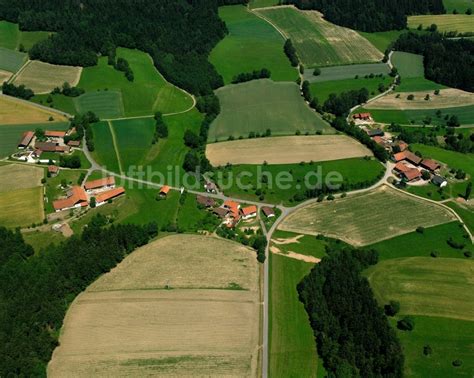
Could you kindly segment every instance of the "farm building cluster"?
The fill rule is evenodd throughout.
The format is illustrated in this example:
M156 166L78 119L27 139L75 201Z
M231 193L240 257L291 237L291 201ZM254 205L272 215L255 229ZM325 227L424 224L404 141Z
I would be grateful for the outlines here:
M76 133L75 128L72 128L67 131L53 131L49 130L43 131L28 131L24 132L17 146L19 151L12 155L12 157L18 160L30 163L49 163L51 159L41 159L41 156L45 153L70 154L75 148L79 148L81 143L80 141L71 139Z
M82 208L85 208L91 205L94 200L95 204L91 206L100 206L124 194L126 190L122 187L116 187L114 177L106 177L108 178L99 179L87 182L82 186L73 186L67 191L66 196L53 202L53 206L56 212L67 210Z

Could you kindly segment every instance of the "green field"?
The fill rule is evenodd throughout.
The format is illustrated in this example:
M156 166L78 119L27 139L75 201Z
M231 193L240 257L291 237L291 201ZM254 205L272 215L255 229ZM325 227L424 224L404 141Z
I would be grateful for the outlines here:
M296 193L305 193L304 183L304 179L307 174L321 169L323 178L331 172L338 172L342 175L344 184L364 186L369 182L371 183L376 181L383 171L383 167L377 160L366 160L362 158L355 158L341 160L301 164L281 165L238 165L227 168L222 168L218 173L217 182L223 181L220 187L224 188L224 193L229 196L233 196L247 200L258 200L260 196L255 193L258 188L258 184L262 186L263 201L268 203L293 205L295 204L294 197ZM285 181L284 185L288 184L288 189L281 185L276 185L277 177L282 171L290 174L291 181ZM258 173L259 170L267 175L270 174L273 180L269 180L269 184L261 184ZM317 181L313 178L309 178L310 184L314 185ZM241 181L241 186L237 181Z
M133 116L150 115L157 111L167 113L183 111L191 107L193 102L191 97L179 89L166 82L156 69L153 64L151 57L147 54L141 51L122 48L117 48L117 56L124 58L128 61L134 74L134 81L130 82L126 79L123 73L108 65L106 57L100 58L97 66L87 67L83 70L78 86L84 89L88 92L102 91L106 89L121 92L125 116L129 117ZM110 107L116 109L115 97Z
M441 257L458 258L465 259L462 250L455 249L447 244L448 237L452 237L457 242L466 244L465 250L470 250L474 252L474 246L464 237L466 233L459 222L452 222L424 229L424 233L413 232L376 243L369 246L379 252L379 260L383 260L407 257L429 257L434 250Z
M0 47L0 70L3 70L15 73L22 67L25 62L27 58L26 54Z
M74 98L65 96L61 94L56 94L52 95L46 94L42 94L38 95L35 95L30 101L46 106L60 110L73 115L78 114L75 103L78 101L78 98ZM53 100L53 103L48 103L47 100L50 95ZM93 92L92 95L96 95Z
M276 81L294 81L298 77L296 69L291 66L283 51L284 39L270 24L250 12L242 5L219 7L219 16L226 23L229 33L213 50L210 55L209 60L223 77L226 84L230 83L235 76L241 73L266 68L270 70L272 79Z
M406 78L411 78L424 77L423 56L415 54L398 51L395 51L392 56L392 64L397 68L402 80Z
M276 83L270 80L256 80L251 82L227 86L216 91L221 103L221 112L211 126L208 140L211 142L225 140L230 136L236 138L240 136L247 137L250 132L265 133L266 129L271 129L272 135L293 135L298 130L302 133L308 132L312 134L319 130L325 133L334 133L333 129L305 104L300 94L299 87L294 83Z
M359 32L359 34L368 40L380 51L384 53L391 43L396 41L400 35L406 32L405 30L391 30L393 31L376 32L372 33L364 32Z
M50 32L34 31L20 31L18 25L18 24L11 23L6 21L0 21L0 47L2 47L13 50L18 50L21 44L27 51L37 42L46 39L51 34Z
M355 112L370 112L376 122L385 123L389 124L393 122L403 125L422 125L424 120L427 116L431 118L432 125L438 126L445 126L447 121L443 118L447 115L456 115L461 125L474 125L474 106L455 107L442 109L442 115L439 119L436 114L437 109L404 110L384 109L366 109L362 107L355 110Z
M106 169L111 171L118 172L120 171L119 164L113 141L111 131L108 122L103 121L95 124L93 124L92 128L94 137L95 151L91 153L95 161Z
M314 338L303 304L299 301L296 287L303 277L311 271L312 264L273 254L270 254L270 306L269 311L270 315L269 326L269 376L276 377L324 377L324 369L317 356Z
M465 207L458 204L454 202L450 201L445 204L457 212L455 213L457 213L461 218L472 234L474 234L474 211L470 208Z
M444 5L448 13L452 13L453 10L456 10L461 13L465 13L465 11L469 8L473 9L474 11L474 0L443 0Z
M286 218L279 226L281 230L313 235L323 234L330 237L337 238L356 246L362 246L370 244L414 231L419 226L428 227L450 222L455 219L453 214L440 206L428 202L405 194L389 187L383 186L365 193L349 196L332 201L314 202L297 210Z
M423 77L414 77L412 78L403 78L400 85L396 86L396 92L405 92L428 91L433 91L437 89L443 89L448 88L441 84L436 83L427 79Z
M31 130L32 132L37 128L52 130L67 130L69 125L68 123L60 122L52 122L50 123L34 124L4 125L0 125L0 157L5 157L9 155L17 150L17 146L22 136L23 132Z
M278 8L271 8L259 10L257 12L272 22L291 39L301 61L306 67L325 66L347 64L376 62L382 60L382 54L367 40L361 36L355 31L332 24L323 19L319 13L307 11L303 12L293 7L282 7Z
M391 71L386 63L372 63L370 64L358 64L328 67L322 67L320 70L321 74L317 76L313 76L313 69L306 69L303 78L311 83L316 82L332 81L348 79L354 79L356 75L362 78L367 75L373 74L376 75L381 74L386 75Z
M378 86L382 83L387 89L392 82L392 78L388 76L384 76L383 78L378 77L370 79L370 78L349 79L341 80L317 82L311 84L310 88L312 95L318 99L320 104L322 104L328 99L330 94L334 93L338 95L343 92L346 92L352 90L359 90L365 87L369 92L369 97L373 97L379 94Z
M474 321L474 289L472 279L473 261L447 258L414 257L386 260L366 270L366 275L374 291L375 296L380 304L388 303L391 299L401 302L400 314L405 314L425 316L434 316Z
M122 93L119 91L112 90L108 91L88 92L74 99L75 107L78 113L84 113L88 111L92 111L101 118L118 118L124 116L124 107L122 99Z
M252 9L266 7L278 5L280 0L250 0L249 5L250 9Z
M41 223L44 217L43 210L43 188L41 186L32 188L22 189L0 193L0 226L10 227L12 228L29 226L35 223Z
M37 230L30 232L23 232L22 235L24 240L26 244L28 244L32 246L36 254L40 253L44 249L52 244L56 245L66 240L66 239L61 232L51 231L41 231Z
M472 15L460 14L446 14L442 15L422 15L412 16L408 17L408 27L413 29L417 28L421 24L425 28L426 28L433 24L436 24L438 28L438 31L443 32L456 31L460 33L470 33L474 32L474 21Z

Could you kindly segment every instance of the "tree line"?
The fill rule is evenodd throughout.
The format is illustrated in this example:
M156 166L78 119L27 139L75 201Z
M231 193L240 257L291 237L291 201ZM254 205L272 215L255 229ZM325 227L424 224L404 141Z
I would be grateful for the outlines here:
M0 0L0 19L18 23L21 30L30 31L40 30L54 32L50 37L35 44L29 51L30 58L56 64L87 66L97 65L98 55L107 56L113 55L117 46L141 50L150 54L156 67L170 82L195 94L207 94L223 84L223 80L207 59L208 55L217 42L223 38L227 32L225 24L218 16L218 4L228 4L228 1L207 0L189 1L185 0L146 2L135 0L84 0L80 2L73 0L46 0L39 2L32 2L28 0ZM125 71L128 79L132 79L132 74Z
M473 92L474 90L474 77L473 73L474 61L474 41L462 38L455 40L449 39L439 33L435 32L423 34L417 34L412 32L408 32L401 35L394 44L393 47L397 50L424 55L424 65L425 77L431 80L445 85L451 87Z
M289 0L285 2L295 4L298 8L306 10L313 9L322 12L327 20L336 24L362 31L370 32L394 30L400 30L405 28L407 24L407 15L424 14L441 14L446 12L442 0L341 0Z
M245 73L241 73L233 77L232 82L234 84L246 82L259 79L269 78L271 77L271 73L268 69L264 68L260 69L262 70L255 70L251 72Z
M25 243L19 231L10 231L0 226L0 356L0 376L45 376L47 364L58 342L57 338L67 309L75 297L102 274L107 272L118 264L125 256L157 235L157 227L154 223L145 226L129 225L106 225L103 218L93 218L80 237L75 235L58 245L52 245L37 255L33 255L33 249Z
M318 353L329 376L342 377L401 377L403 373L404 358L401 346L383 311L378 305L368 281L361 273L365 269L378 262L378 253L373 250L359 250L344 245L340 246L329 244L326 248L327 254L297 286L299 296L305 307L315 337Z
M34 91L26 87L22 84L18 86L17 86L13 84L8 84L7 82L3 82L2 86L2 90L3 94L8 95L14 97L21 98L27 100L31 99L34 95Z

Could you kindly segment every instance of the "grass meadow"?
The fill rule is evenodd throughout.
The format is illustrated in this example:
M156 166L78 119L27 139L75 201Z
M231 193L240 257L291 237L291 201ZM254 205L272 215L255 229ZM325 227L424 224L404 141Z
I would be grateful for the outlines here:
M17 146L22 136L25 131L33 131L37 128L52 130L67 130L69 125L68 123L64 122L53 122L49 123L29 124L5 125L0 125L0 157L5 157L11 154L17 150Z
M34 223L38 223L42 222L44 217L43 210L43 188L39 186L33 188L19 189L0 193L0 226L8 227L12 228L29 226Z
M108 170L116 172L120 172L119 163L117 159L117 154L115 149L111 132L108 121L103 121L98 123L93 124L92 127L94 137L95 151L92 152L92 155L95 161Z
M436 83L423 77L413 77L411 78L404 78L401 80L401 84L396 86L395 91L398 92L407 92L428 91L433 91L437 89L443 89L448 88L441 84Z
M300 94L299 87L294 83L276 83L270 80L256 80L251 82L227 86L216 91L221 103L221 112L210 127L208 141L212 142L226 140L231 136L237 139L241 136L245 138L252 132L263 134L269 128L273 135L294 135L298 129L302 133L308 132L313 134L317 131L333 134L334 130L323 119L306 105Z
M424 77L423 56L415 54L398 51L395 51L392 56L392 64L397 68L402 80L406 78L413 78Z
M22 236L26 243L32 246L35 252L35 254L39 254L44 249L52 244L57 245L62 242L67 240L66 239L61 232L51 231L43 231L35 230L30 232L22 232Z
M114 90L104 91L88 92L74 99L75 110L81 114L88 111L92 111L101 118L119 118L125 116L124 106L122 96L122 92Z
M452 13L454 9L461 13L465 13L465 11L469 8L473 9L474 7L474 1L472 0L443 0L443 3L448 13Z
M433 24L437 24L438 31L443 32L458 31L456 32L463 33L474 32L474 21L472 15L460 14L445 14L441 15L426 15L408 16L408 27L414 29L421 25L426 28Z
M415 231L376 243L369 246L379 252L379 260L384 261L382 260L411 257L430 257L431 252L437 252L440 257L465 259L462 250L452 248L447 242L448 238L452 237L455 241L466 244L465 250L470 250L474 252L474 248L465 237L466 233L459 222L451 222L437 226L425 228L423 233Z
M229 189L223 189L226 195L240 198L244 200L252 200L256 201L262 198L261 196L256 194L257 186L262 186L263 201L269 203L291 205L295 204L293 197L298 193L302 193L306 190L302 187L303 180L306 174L313 172L320 168L322 172L322 177L326 177L330 172L339 172L342 176L345 184L350 183L352 186L358 184L362 186L368 182L374 182L383 173L383 167L377 160L367 160L362 158L339 160L300 164L274 165L236 165L229 168L224 168L220 169L219 173L222 177L223 184L228 185L230 176L234 178ZM258 173L259 169L262 173L267 172L275 179L280 172L290 172L292 179L287 188L277 188L275 184L271 189L268 185L260 183ZM237 186L237 177L241 182L244 187ZM243 172L249 172L251 177L244 175ZM313 185L316 180L310 180Z
M24 53L19 52L1 47L0 48L0 70L8 71L15 73L21 68L26 61L27 55Z
M251 9L260 8L272 6L279 5L279 0L250 0L249 3L250 10Z
M276 81L295 81L298 76L296 69L292 67L283 50L284 38L268 23L249 11L241 5L219 7L219 16L226 23L229 33L223 40L218 43L209 56L209 60L223 77L226 84L230 83L235 76L241 73L266 68L270 70L272 79Z
M327 67L320 68L321 74L317 76L313 76L313 69L306 69L304 73L304 79L312 83L330 81L337 81L347 79L354 79L356 75L360 78L372 74L376 75L380 74L387 75L390 71L386 63L372 63L368 64L358 64Z
M61 94L56 94L52 95L48 94L39 94L30 99L30 101L42 105L50 107L53 109L58 109L69 114L74 115L78 114L78 112L75 103L77 100L77 98L68 97ZM51 103L48 103L47 98L51 97L52 101Z
M124 58L128 61L134 74L134 82L128 82L123 73L108 65L106 57L100 58L97 66L88 67L83 70L78 86L89 92L94 92L107 90L121 92L124 111L124 115L128 117L154 114L157 110L166 113L183 111L192 106L192 98L184 92L166 81L156 69L150 56L142 51L118 48L116 56ZM116 98L111 98L110 107L116 109Z
M278 228L282 230L312 235L323 234L327 236L337 238L356 246L361 246L370 244L414 231L419 226L428 227L450 222L454 220L454 216L447 210L437 205L407 195L388 187L384 186L366 193L350 196L332 201L326 201L318 203L313 203L298 210L286 218ZM382 212L381 209L388 209Z
M456 213L461 217L461 218L472 234L474 234L474 213L473 209L459 204L455 202L451 201L445 204L457 212Z
M20 31L17 24L6 21L0 21L0 46L12 50L18 50L21 44L27 51L37 42L48 38L51 33L50 32L36 31Z
M381 60L383 56L370 42L351 29L344 28L328 22L324 20L320 13L311 11L300 11L293 7L283 7L258 10L257 12L272 22L291 39L301 61L305 67L325 66L360 63L376 62Z
M386 87L390 86L392 82L392 78L388 76L384 76L383 78L378 77L372 78L361 78L355 79L355 78L340 80L317 82L310 84L310 88L312 95L318 99L322 105L329 97L329 95L333 93L339 95L340 93L352 90L359 90L365 87L369 92L369 97L373 97L380 94L378 88L381 83Z
M358 32L360 35L370 41L380 52L384 53L391 43L396 41L400 35L406 32L405 30L391 30L393 31L376 32L372 33L364 32Z

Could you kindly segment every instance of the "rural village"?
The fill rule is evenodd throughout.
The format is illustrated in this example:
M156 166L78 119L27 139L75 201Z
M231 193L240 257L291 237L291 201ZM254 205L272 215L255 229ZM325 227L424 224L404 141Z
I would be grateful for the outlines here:
M472 280L474 243L474 6L473 0L344 1L254 0L185 1L140 3L133 0L68 2L51 0L41 2L0 0L0 282L0 377L35 376L63 377L128 376L350 377L474 377L474 293Z

